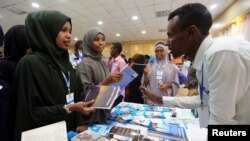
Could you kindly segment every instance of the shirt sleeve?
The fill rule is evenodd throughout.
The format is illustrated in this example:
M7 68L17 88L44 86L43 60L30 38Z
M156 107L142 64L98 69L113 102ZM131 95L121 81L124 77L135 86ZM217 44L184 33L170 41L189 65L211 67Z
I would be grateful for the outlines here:
M199 95L194 95L196 96L179 96L171 97L163 96L163 104L164 106L173 107L183 108L190 109L195 109L200 107L200 99Z
M210 91L209 95L210 117L210 124L237 124L235 120L236 114L236 106L237 102L242 96L246 87L247 83L243 83L249 81L247 75L247 70L245 67L244 63L238 53L231 51L222 51L224 52L219 52L212 55L208 57L204 62L204 71L207 71L209 90Z

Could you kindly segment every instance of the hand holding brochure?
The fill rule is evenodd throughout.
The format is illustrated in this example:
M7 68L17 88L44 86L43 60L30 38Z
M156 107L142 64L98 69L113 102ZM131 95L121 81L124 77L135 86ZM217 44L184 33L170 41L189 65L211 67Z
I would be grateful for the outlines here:
M100 85L92 85L94 86L89 86L86 93L86 97L85 97L84 101L89 101L95 99L95 101L93 105L90 106L97 109L111 109L112 106L114 102L117 97L120 90L120 87L116 86Z
M122 74L122 79L120 81L110 84L113 86L120 86L121 89L120 90L119 96L120 95L125 87L139 75L129 66L127 64L121 71L120 73Z

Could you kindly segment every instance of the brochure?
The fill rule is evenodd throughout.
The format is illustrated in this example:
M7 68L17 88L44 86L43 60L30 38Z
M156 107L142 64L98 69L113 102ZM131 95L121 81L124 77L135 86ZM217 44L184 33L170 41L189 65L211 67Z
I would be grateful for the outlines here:
M99 85L92 85L88 87L84 101L89 101L95 99L95 101L93 105L90 106L97 109L111 109L113 105L114 102L118 96L118 95L120 88L117 86Z
M95 141L99 139L100 137L101 139L101 135L99 135L95 133L88 130L85 131L80 133L75 136L76 137L71 138L71 141Z
M153 123L151 122L148 129L149 129L148 131L148 135L154 136L161 137L174 140L181 141L186 141L187 139L187 137L186 132L184 128L176 124L163 124Z
M130 66L126 65L121 71L122 79L120 81L110 84L113 86L119 86L120 88L120 90L119 95L123 93L122 92L129 83L135 79L138 75Z

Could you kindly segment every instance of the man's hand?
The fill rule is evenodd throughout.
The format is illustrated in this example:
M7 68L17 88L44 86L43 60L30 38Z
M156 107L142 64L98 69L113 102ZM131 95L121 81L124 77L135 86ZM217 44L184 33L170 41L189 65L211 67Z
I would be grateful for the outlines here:
M144 86L140 86L139 88L142 93L144 94L145 98L146 98L155 103L162 104L163 104L162 97L160 96L158 96L154 94L146 88Z

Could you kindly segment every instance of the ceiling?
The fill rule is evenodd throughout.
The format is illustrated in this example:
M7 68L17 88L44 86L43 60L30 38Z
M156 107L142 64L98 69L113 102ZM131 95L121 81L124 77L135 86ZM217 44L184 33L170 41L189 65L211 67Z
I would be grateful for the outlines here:
M5 33L11 26L18 24L24 24L24 20L28 12L31 12L41 10L57 10L72 18L73 28L72 34L73 42L74 44L74 38L82 39L85 32L92 27L100 26L105 33L107 42L121 42L138 41L162 39L166 38L166 30L168 13L181 6L186 3L199 2L209 7L214 4L218 4L217 8L211 11L213 18L214 18L224 11L224 10L236 0L0 0L0 23ZM38 9L31 6L32 1L37 3L41 6ZM132 20L132 16L138 16L138 20ZM101 20L103 23L101 26L96 23ZM146 34L141 34L142 30L146 30ZM119 38L115 35L119 33ZM157 13L160 17L156 17Z

